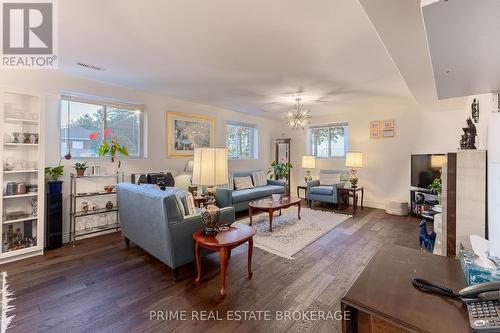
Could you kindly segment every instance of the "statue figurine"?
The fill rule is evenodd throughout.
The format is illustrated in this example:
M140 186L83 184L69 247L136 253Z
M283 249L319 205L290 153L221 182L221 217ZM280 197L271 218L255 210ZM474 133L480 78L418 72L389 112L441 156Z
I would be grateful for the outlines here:
M477 149L475 144L475 140L477 133L476 128L471 118L467 118L467 127L463 128L464 133L462 136L460 143L460 149Z
M479 121L479 102L475 97L473 100L472 106L471 104L472 117L475 123L478 123Z

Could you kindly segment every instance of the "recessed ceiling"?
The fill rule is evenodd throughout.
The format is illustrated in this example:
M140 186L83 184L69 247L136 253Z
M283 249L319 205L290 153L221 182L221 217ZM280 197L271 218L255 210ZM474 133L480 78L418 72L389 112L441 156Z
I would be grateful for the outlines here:
M93 79L134 87L170 96L238 111L282 118L286 109L294 104L295 97L299 94L311 109L313 115L369 109L375 107L399 109L414 102L413 97L358 1L332 0L301 1L295 0L263 0L245 1L223 0L200 1L184 0L155 1L91 0L67 0L59 2L60 68L64 72ZM76 61L107 69L104 71L93 71L77 66Z

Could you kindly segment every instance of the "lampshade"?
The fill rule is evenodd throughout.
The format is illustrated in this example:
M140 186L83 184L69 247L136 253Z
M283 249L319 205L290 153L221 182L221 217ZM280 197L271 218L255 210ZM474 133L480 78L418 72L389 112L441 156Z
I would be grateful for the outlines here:
M346 167L355 168L359 168L363 167L363 153L361 152L348 152L346 155L346 161L345 165Z
M195 148L194 151L193 170L192 183L196 185L205 186L210 186L223 185L228 183L228 155L227 148L211 148Z
M186 165L185 164L184 172L193 172L193 167L194 161L195 160L191 159L189 160L188 161Z
M443 164L447 163L447 159L446 155L431 155L431 168L442 168Z
M302 157L302 168L309 169L314 169L315 167L315 156L306 155Z

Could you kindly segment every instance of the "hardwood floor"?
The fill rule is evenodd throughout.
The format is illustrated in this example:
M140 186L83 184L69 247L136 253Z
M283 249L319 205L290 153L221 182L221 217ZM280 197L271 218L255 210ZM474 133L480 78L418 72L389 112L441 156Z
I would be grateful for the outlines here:
M255 248L253 256L253 279L248 281L246 270L246 246L233 250L227 273L227 296L222 300L219 295L218 255L211 255L203 259L203 279L199 287L195 286L194 265L181 268L179 282L174 282L169 268L133 244L128 249L119 233L115 233L80 241L76 248L66 247L48 252L43 256L5 265L0 269L8 272L10 285L15 297L16 315L13 328L8 332L203 332L287 332L291 331L330 332L340 331L340 321L275 320L215 321L190 320L192 310L218 311L224 317L227 310L286 311L322 310L327 311L339 310L339 300L377 250L385 244L395 244L418 249L418 219L391 216L380 210L366 208L354 217L334 229L296 255L296 260L288 260ZM176 311L187 310L189 320L149 320L150 310Z

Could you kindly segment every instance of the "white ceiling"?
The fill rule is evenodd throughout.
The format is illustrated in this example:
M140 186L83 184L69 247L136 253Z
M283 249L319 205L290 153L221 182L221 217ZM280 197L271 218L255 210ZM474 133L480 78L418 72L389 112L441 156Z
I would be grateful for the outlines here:
M235 1L231 0L167 0L132 1L114 0L59 0L59 39L60 69L66 73L138 88L192 101L239 111L281 118L298 93L310 107L313 115L360 110L381 109L400 109L414 104L415 100L360 4L355 0L272 0ZM100 72L82 68L75 65L79 61L106 68Z
M436 84L437 91L439 98L447 98L459 96L488 93L500 90L500 71L498 34L500 30L500 0L483 0L479 1L461 0L453 1L437 1L422 8L426 29Z

